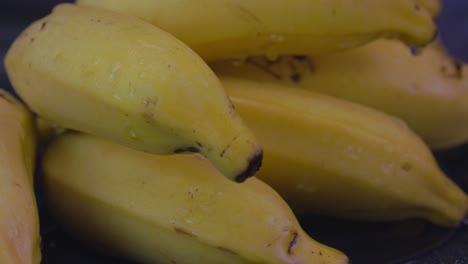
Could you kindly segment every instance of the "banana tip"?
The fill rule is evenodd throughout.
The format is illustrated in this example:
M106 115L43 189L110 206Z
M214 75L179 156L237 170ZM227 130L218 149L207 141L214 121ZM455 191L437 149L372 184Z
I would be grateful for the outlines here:
M263 158L263 151L259 150L252 158L249 163L246 169L240 174L236 177L235 176L235 181L239 183L241 183L248 179L250 177L254 175L258 171L261 166Z

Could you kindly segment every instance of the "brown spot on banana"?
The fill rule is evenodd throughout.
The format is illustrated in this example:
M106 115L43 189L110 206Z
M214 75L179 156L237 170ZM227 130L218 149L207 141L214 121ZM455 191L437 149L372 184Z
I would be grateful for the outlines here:
M248 162L248 164L245 170L235 177L234 176L234 181L238 183L242 183L250 177L254 176L254 174L258 171L261 166L263 158L263 150L260 149L254 154ZM202 144L200 142L196 142L197 146L180 147L175 149L173 153L177 154L186 152L199 153L206 157L205 153L201 151ZM220 153L220 157L223 157L228 149L230 148L232 142L237 139L237 135ZM207 148L208 151L211 148Z
M440 69L442 74L446 77L451 78L458 79L462 79L463 77L462 70L463 64L460 62L456 60L452 60L450 63L450 66L444 65L442 65Z
M236 135L231 141L231 142L227 144L223 150L221 151L220 156L221 157L223 157L228 149L231 147L232 142L234 142L238 137L238 135Z
M290 80L295 83L297 84L298 83L301 81L301 75L297 73L292 73L290 76Z
M40 26L40 29L38 30L43 31L44 30L48 23L48 21L43 21Z
M191 199L194 199L195 192L196 194L198 192L198 188L194 188L196 189L190 189L188 192L189 195Z
M299 236L297 232L292 232L292 235L293 237L291 241L288 246L287 252L289 255L293 254L293 249L296 244L297 244L298 240L298 236Z
M411 163L406 162L402 165L401 169L402 167L402 170L406 171L410 171L412 168L412 167Z
M154 118L156 114L159 101L159 97L156 97L152 98L145 98L143 101L143 115L142 115L145 122L149 124L154 122Z
M306 68L308 69L310 73L315 73L316 71L316 65L313 60L310 56L306 56L305 58L305 62L307 66Z

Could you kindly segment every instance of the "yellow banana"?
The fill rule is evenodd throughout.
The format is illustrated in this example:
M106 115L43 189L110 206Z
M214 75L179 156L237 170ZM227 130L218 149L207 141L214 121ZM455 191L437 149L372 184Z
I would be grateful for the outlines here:
M468 212L468 196L441 171L428 148L421 139L406 126L404 122L382 112L357 104L310 91L278 84L264 83L220 76L222 82L238 111L260 140L264 150L264 162L257 175L262 180L276 189L297 212L306 211L341 217L365 220L393 220L416 217L426 219L441 226L450 226L461 222Z
M252 134L235 111L218 79L202 59L183 43L156 27L139 19L108 11L69 4L61 4L55 8L51 14L33 23L16 39L6 54L5 65L8 76L17 93L29 106L50 124L110 138L122 144L145 151L162 154L184 151L200 151L228 178L241 182L255 173L261 163L262 155L261 149Z
M435 29L432 15L418 1L398 0L387 1L365 0L276 0L272 1L266 0L230 0L226 1L212 0L195 1L119 0L76 0L77 5L95 6L105 8L139 17L152 23L174 35L194 49L200 56L209 61L230 58L235 58L263 54L274 57L278 54L315 54L351 48L380 37L397 38L410 45L420 46L432 39Z
M435 17L437 17L440 13L442 4L442 0L419 0L420 4L426 9Z
M243 78L260 81L289 84L302 88L319 92L360 103L396 116L404 120L415 132L419 134L432 149L448 148L462 144L468 141L468 80L468 67L456 61L435 43L427 47L417 56L412 55L409 49L402 44L392 40L379 40L365 46L344 52L322 56L305 56L300 57L283 56L273 63L264 57L253 57L244 61L228 61L218 62L211 65L215 72L221 75Z
M270 264L289 263L300 263L329 264L348 263L348 259L343 253L314 241L303 231L291 210L275 191L254 177L240 185L225 179L200 154L153 155L135 150L83 133L68 133L59 137L49 145L43 159L45 198L52 212L69 231L85 241L91 241L97 247L146 263L217 263L266 263Z
M0 118L1 122L0 129L0 263L11 264L39 264L41 260L39 225L39 217L34 192L34 168L36 145L36 138L33 118L30 112L15 98L5 90L0 89Z

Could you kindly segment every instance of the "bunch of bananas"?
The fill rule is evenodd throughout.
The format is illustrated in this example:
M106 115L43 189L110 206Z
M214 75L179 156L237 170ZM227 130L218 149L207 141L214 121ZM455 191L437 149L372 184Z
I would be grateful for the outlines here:
M302 228L295 216L303 211L365 221L375 221L420 218L449 229L461 222L468 213L468 196L441 171L430 150L454 147L468 141L468 85L464 72L467 68L449 56L436 42L434 20L441 8L438 0L349 1L337 0L218 1L78 0L73 4L59 4L51 13L28 26L11 45L4 62L10 82L24 104L0 90L0 116L3 123L0 133L0 195L10 197L0 200L0 263L39 263L41 258L38 214L34 198L33 173L37 144L43 144L46 150L41 159L42 179L47 206L64 228L86 243L98 249L146 263L264 263L331 264L350 263L346 255L311 238ZM411 53L410 46L420 51L417 56Z

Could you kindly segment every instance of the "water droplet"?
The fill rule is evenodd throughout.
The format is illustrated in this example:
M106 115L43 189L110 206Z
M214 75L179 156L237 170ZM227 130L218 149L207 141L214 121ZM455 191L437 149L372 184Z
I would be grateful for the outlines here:
M269 37L272 42L279 43L284 41L284 37L282 35L274 34L270 34L270 36Z
M112 97L119 101L123 101L122 100L117 94L113 94L115 95L112 95Z
M130 138L135 139L137 139L137 137L136 133L132 127L127 127L126 129Z
M116 75L121 67L121 64L119 63L115 63L117 64L114 64L110 72L110 74L109 78L111 81L115 79Z

